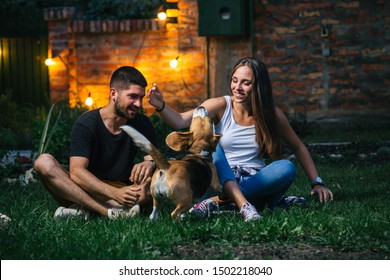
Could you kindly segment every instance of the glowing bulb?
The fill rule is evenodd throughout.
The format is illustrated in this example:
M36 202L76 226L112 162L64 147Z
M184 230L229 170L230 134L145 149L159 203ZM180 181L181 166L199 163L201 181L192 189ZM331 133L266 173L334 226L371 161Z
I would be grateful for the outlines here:
M157 16L160 20L166 20L167 16L168 15L164 12L159 12Z
M47 58L45 61L45 65L47 66L51 66L55 64L54 60L50 57L51 58Z
M92 100L91 95L89 92L89 94L86 100L85 99L85 103L88 107L92 106L93 102L93 98Z
M178 65L178 57L176 57L176 58L170 61L170 63L169 63L171 68L176 68Z

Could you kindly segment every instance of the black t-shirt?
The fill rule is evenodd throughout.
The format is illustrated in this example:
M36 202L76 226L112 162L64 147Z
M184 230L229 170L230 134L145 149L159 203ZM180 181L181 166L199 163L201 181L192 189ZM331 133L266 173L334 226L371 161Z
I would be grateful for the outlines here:
M117 135L111 134L106 128L100 115L100 109L96 109L83 114L78 118L73 126L71 134L70 156L79 156L89 158L89 164L87 169L97 177L101 179L129 183L129 177L134 163L135 157L140 150L134 144L131 138L123 131ZM134 119L127 120L127 124L135 128L147 138L153 145L157 146L156 134L151 122L146 116L137 113ZM146 155L142 152L141 156Z

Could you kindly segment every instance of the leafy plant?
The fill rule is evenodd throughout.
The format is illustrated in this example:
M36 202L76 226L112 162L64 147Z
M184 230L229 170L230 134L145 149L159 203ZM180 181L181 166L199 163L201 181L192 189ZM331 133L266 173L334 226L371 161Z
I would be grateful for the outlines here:
M156 12L158 8L164 1L160 0L153 0L149 1L139 0L89 0L85 11L84 18L92 20L99 19L133 19L152 18L156 17Z
M77 106L71 109L68 104L57 104L51 107L51 110L46 114L45 110L40 112L41 117L36 119L32 129L33 133L34 149L38 155L43 152L51 153L62 165L67 165L69 161L69 155L70 135L73 124L75 121L86 109L81 106ZM57 116L57 120L53 121L53 116ZM51 126L49 122L54 125Z
M11 149L15 149L17 145L16 144L16 136L12 129L8 128L0 127L0 156L2 156L4 152Z
M38 155L40 155L46 152L47 148L54 133L55 132L58 125L59 120L61 116L61 109L59 112L56 120L52 128L48 137L47 137L52 114L53 112L53 108L54 108L56 104L54 102L51 107L47 116L42 134L41 139L39 144Z
M31 137L31 128L34 118L35 113L35 109L31 106L27 105L22 106L17 104L13 99L12 90L7 90L0 94L0 111L2 115L0 119L0 134L1 138L0 143L0 149L27 149L32 146Z

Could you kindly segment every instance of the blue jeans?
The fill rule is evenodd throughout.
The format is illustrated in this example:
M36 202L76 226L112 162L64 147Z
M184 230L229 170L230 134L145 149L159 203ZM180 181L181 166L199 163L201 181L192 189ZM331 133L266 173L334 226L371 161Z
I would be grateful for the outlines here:
M281 198L286 192L295 178L296 172L296 168L294 164L288 160L282 159L284 160L278 160L271 163L263 168L257 173L251 176L243 177L238 184L241 191L245 197L249 202L257 207L263 207L266 203L270 209L274 209ZM235 177L227 160L223 148L218 144L216 150L213 154L213 161L216 167L220 183L223 186L226 181L231 180L236 181Z

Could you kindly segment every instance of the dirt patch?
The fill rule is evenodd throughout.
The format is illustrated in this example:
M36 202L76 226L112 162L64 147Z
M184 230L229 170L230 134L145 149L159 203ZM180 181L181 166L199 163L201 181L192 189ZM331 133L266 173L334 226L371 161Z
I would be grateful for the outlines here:
M366 251L353 252L351 251L337 251L328 246L320 247L316 247L305 244L300 244L292 246L261 246L257 245L249 246L237 246L226 248L225 246L213 247L201 246L197 245L196 247L179 245L172 248L175 255L180 259L248 259L246 260L255 259L289 260L306 260L304 259L317 260L329 259L334 260L378 260L389 259L390 256L380 252Z

